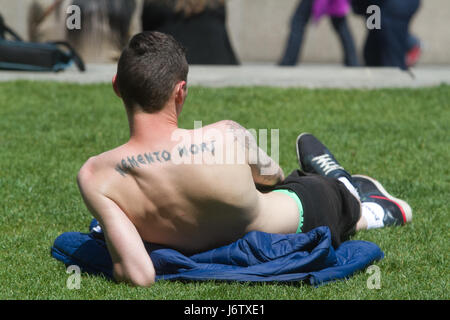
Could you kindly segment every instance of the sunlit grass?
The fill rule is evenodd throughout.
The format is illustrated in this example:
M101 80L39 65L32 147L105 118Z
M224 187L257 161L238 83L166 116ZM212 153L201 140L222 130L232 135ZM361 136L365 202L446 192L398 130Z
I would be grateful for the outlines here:
M0 85L0 299L448 299L449 209L450 86L420 89L364 90L323 90L256 88L231 88L223 89L191 88L180 122L181 127L192 128L195 120L206 124L229 118L253 129L280 129L280 163L286 174L297 167L294 142L298 134L305 131L313 133L329 146L338 159L350 172L370 175L380 180L391 193L408 201L414 210L412 224L401 228L389 228L358 233L354 238L371 241L379 245L386 255L378 264L381 272L381 290L369 290L367 285L368 274L361 272L348 280L333 283L317 288L306 285L221 283L217 282L198 283L158 282L151 289L134 288L113 283L103 278L83 275L80 290L67 290L65 266L50 256L50 248L56 236L67 231L87 232L91 217L80 198L75 179L78 169L89 157L124 143L129 138L125 111L108 85L80 85L49 83L11 82Z

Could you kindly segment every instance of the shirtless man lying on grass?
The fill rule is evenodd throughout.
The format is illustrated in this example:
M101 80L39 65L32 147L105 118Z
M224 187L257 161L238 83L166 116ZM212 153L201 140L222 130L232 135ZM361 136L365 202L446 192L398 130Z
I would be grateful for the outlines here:
M199 129L187 130L178 128L178 120L188 93L187 82L188 67L183 48L170 36L156 32L146 32L135 35L121 55L113 85L116 94L123 100L129 120L130 138L126 144L91 158L83 165L78 174L78 184L85 203L102 227L112 260L115 280L139 286L151 286L155 280L155 269L144 247L144 241L166 245L185 253L194 253L229 244L253 230L282 234L305 232L322 225L330 227L334 247L338 246L357 230L392 225L401 225L411 220L412 212L407 203L388 194L377 180L362 176L352 176L342 168L327 148L311 134L301 134L297 140L297 153L302 171L296 170L285 179L282 168L257 146L254 136L234 121L224 120ZM238 154L244 155L239 162Z

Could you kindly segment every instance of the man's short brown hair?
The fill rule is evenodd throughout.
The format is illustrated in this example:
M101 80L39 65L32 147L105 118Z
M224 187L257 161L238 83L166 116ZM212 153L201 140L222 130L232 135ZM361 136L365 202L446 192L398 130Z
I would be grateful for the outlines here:
M141 108L144 112L153 113L161 110L169 99L176 84L181 81L187 81L188 65L184 49L172 36L158 32L144 32L136 35L131 39L128 45L123 51L119 60L116 81L118 90L127 108L131 111L135 111L135 108Z

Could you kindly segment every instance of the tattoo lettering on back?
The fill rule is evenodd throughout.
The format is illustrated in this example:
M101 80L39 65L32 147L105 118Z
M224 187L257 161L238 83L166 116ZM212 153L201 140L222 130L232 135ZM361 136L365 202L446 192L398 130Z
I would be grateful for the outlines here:
M122 177L126 177L130 170L147 166L158 163L162 163L171 161L173 157L173 152L177 153L174 156L181 158L199 154L209 152L213 155L215 154L215 141L213 140L209 142L203 142L199 144L192 144L188 145L178 146L171 152L164 150L157 151L153 152L148 152L136 155L131 155L124 158L115 166L115 171L119 173Z

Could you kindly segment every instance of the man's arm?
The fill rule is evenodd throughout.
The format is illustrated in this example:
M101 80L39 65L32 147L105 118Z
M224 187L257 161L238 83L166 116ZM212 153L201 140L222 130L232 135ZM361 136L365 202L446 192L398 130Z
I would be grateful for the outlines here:
M245 128L235 121L229 120L225 121L227 128L233 132L234 138L240 147L244 149L246 160L250 166L254 182L258 186L273 186L283 181L284 179L284 174L282 168L263 150L258 146L255 137Z
M136 228L116 203L96 190L95 185L94 176L85 165L80 171L77 178L79 187L84 200L88 208L96 219L98 220L104 232L108 250L112 258L114 279L120 282L126 282L137 286L150 287L155 281L155 272L153 264L145 248L142 240Z

